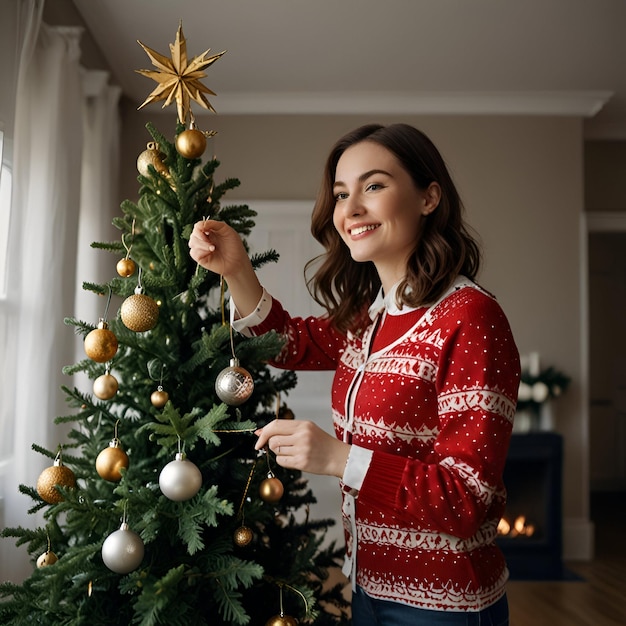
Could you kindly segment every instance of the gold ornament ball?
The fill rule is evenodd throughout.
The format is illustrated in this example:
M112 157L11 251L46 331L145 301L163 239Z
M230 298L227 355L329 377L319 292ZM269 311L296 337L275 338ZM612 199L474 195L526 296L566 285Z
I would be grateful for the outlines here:
M119 447L119 443L114 440L109 446L101 451L96 459L95 465L97 472L101 478L111 482L118 482L122 479L121 468L127 469L129 465L129 459L127 454Z
M182 156L189 159L193 159L201 157L206 148L207 142L205 135L198 129L192 128L182 132L177 136L175 144L178 152Z
M118 382L116 378L110 374L105 373L94 380L93 387L93 392L95 396L102 400L108 400L114 397L118 390Z
M58 561L58 558L53 551L47 551L39 556L37 560L37 567L40 568L52 565Z
M156 326L159 315L159 308L156 302L151 298L144 294L134 294L125 299L121 307L120 312L122 321L127 328L135 332L144 332L152 329Z
M295 618L288 615L275 615L266 622L265 626L297 626L298 622Z
M239 526L235 531L233 537L234 543L239 547L244 547L250 544L253 538L253 531L249 527L245 526Z
M150 397L152 405L157 408L163 408L169 400L169 394L165 391L160 389L153 392Z
M76 479L74 474L71 469L55 461L55 465L49 467L43 470L38 479L36 487L38 493L43 500L50 504L55 504L65 500L56 487L57 484L65 488L76 488Z
M111 360L118 350L118 341L114 333L108 329L106 323L101 323L98 328L94 329L85 337L84 344L85 353L91 359L97 362L103 363Z
M136 269L136 264L132 259L128 258L123 258L118 261L116 268L118 274L123 277L130 277L135 273Z
M277 478L272 476L265 479L261 482L259 489L259 493L262 500L269 503L277 503L283 495L284 491L284 487L281 481Z
M158 146L155 142L150 142L145 150L138 156L137 163L137 170L144 176L150 176L149 166L152 165L156 171L163 175L167 175L169 171L163 160L166 155L158 150Z

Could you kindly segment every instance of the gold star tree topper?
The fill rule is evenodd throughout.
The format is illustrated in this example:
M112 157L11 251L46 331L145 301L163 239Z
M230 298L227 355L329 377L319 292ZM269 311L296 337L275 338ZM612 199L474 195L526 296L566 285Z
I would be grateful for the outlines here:
M138 42L147 54L157 70L135 70L140 74L152 79L158 83L148 97L137 109L140 109L149 103L164 100L163 109L176 100L178 119L183 124L187 125L187 119L191 114L191 99L215 114L215 110L204 94L217 95L199 81L207 76L204 70L220 58L227 51L205 58L210 49L188 62L185 36L184 36L181 23L177 31L175 43L170 45L171 58L166 57L149 48L139 41Z

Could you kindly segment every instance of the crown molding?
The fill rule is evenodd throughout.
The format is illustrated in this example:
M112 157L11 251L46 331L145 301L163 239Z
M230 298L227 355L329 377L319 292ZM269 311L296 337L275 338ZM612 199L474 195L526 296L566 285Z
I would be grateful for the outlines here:
M614 94L609 91L579 91L509 92L495 91L491 92L394 92L387 93L373 92L329 93L312 92L272 93L238 92L220 93L214 103L221 115L266 114L315 114L320 115L351 114L450 115L522 115L594 117Z

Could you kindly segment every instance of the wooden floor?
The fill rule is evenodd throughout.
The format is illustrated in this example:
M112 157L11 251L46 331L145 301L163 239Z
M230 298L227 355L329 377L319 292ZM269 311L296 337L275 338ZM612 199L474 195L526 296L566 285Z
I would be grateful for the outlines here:
M572 572L579 575L582 580L562 581L511 581L508 585L508 594L512 626L626 626L626 493L616 494L593 494L591 501L591 517L595 525L596 533L595 559L590 562L566 563L567 568Z

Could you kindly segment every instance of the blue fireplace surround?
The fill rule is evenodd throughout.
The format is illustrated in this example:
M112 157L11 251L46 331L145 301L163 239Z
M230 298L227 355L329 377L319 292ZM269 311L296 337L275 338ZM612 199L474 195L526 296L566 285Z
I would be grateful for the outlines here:
M535 529L531 536L499 536L497 542L504 553L512 580L561 580L567 576L562 559L562 473L563 443L562 436L552 432L531 432L512 436L504 474L504 481L507 492L507 504L504 517L510 522L522 515Z

